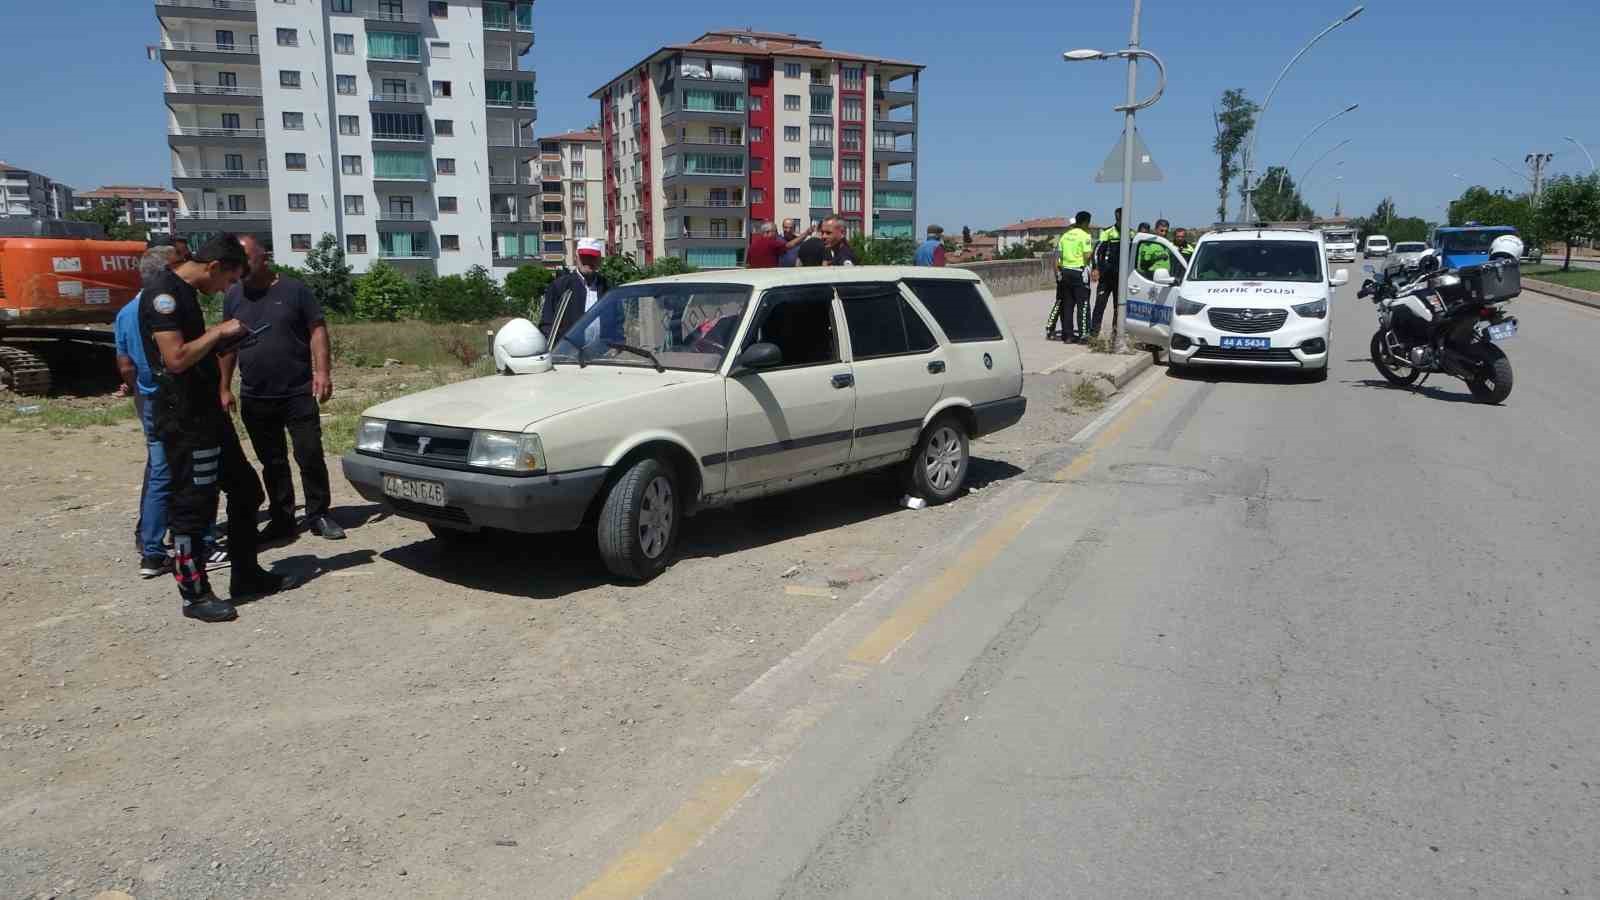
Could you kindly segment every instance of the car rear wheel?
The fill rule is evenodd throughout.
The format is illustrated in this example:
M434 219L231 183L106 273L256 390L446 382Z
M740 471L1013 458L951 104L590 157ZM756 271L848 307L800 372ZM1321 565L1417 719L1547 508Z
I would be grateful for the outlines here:
M681 507L676 474L673 468L661 458L647 457L636 461L611 485L599 515L597 535L600 554L608 570L619 577L635 581L648 581L664 571L671 559L681 525Z
M969 441L965 428L955 416L946 414L938 417L923 430L907 466L908 492L932 505L942 504L956 497L963 487L970 460Z

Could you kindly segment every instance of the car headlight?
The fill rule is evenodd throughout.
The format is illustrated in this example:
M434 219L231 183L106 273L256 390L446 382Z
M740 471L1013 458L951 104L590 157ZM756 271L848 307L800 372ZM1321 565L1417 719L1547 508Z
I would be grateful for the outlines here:
M1322 319L1326 317L1328 305L1326 298L1308 303L1295 305L1291 308L1301 317Z
M1205 304L1192 301L1180 297L1176 302L1175 307L1175 314L1179 316L1189 316L1196 315L1205 309Z
M510 432L488 431L474 431L471 441L467 461L470 466L528 473L542 471L545 467L544 451L538 435Z
M387 420L363 417L359 420L356 438L356 448L360 451L379 453L383 450L386 436Z

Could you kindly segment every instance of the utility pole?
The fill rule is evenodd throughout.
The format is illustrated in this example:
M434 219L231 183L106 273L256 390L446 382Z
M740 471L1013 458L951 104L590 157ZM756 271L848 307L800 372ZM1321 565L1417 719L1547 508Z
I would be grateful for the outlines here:
M1554 157L1554 153L1532 153L1525 156L1525 163L1533 169L1532 186L1533 192L1532 197L1534 206L1538 206L1542 189L1544 168Z

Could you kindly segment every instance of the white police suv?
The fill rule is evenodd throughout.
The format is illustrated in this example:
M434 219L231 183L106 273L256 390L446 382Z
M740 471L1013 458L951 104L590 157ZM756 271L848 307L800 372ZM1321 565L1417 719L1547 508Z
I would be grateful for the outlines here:
M1309 380L1320 381L1327 377L1330 330L1329 308L1335 288L1348 282L1347 270L1327 271L1322 238L1318 232L1282 227L1226 226L1204 234L1188 261L1169 243L1154 235L1140 233L1135 240L1141 246L1157 241L1160 249L1135 250L1134 259L1141 261L1128 277L1126 320L1129 338L1166 351L1172 369L1202 365L1273 367L1301 370Z

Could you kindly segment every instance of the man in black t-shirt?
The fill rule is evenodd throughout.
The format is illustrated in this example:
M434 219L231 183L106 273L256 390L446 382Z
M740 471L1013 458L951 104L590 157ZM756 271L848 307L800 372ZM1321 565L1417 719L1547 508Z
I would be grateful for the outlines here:
M232 600L272 593L294 586L292 579L266 572L258 563L255 517L263 496L259 481L243 453L230 418L221 405L217 352L250 337L241 322L229 319L207 330L197 292L225 292L244 272L248 263L236 237L224 234L212 240L175 268L163 270L144 282L138 311L141 337L157 388L151 399L154 431L165 447L170 474L169 517L176 553L174 570L185 616L211 622L236 619L234 603L216 598L207 577L203 538L215 521L219 490L228 493L228 534L232 568L230 582Z
M263 545L294 536L298 529L294 516L295 499L285 435L287 429L305 494L305 526L326 539L344 539L344 530L328 515L331 498L329 476L323 451L319 405L332 397L330 341L323 312L315 295L305 283L273 272L269 254L260 241L248 236L241 238L249 264L249 275L227 292L223 309L224 319L237 319L250 331L270 326L247 346L221 356L221 405L230 410L235 402L231 387L236 364L240 374L240 413L262 468L268 500L269 523L259 536Z

